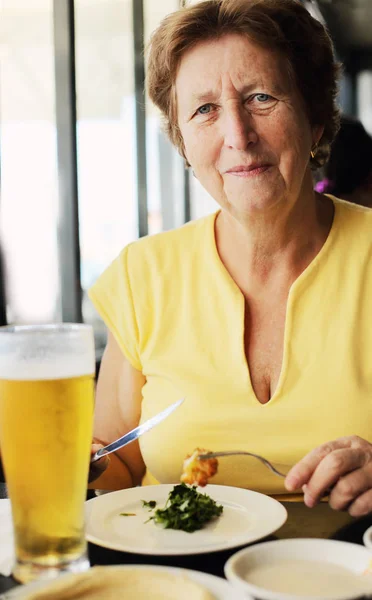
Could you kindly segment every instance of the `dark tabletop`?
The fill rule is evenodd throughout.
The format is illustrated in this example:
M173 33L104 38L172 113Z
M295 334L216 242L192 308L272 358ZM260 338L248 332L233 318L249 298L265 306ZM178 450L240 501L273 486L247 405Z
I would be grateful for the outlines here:
M229 557L240 549L236 548L227 551L213 552L206 554L183 556L155 556L135 554L111 550L89 543L88 548L89 558L92 566L97 565L135 564L160 565L179 567L195 570L203 571L217 576L224 577L224 565ZM357 520L341 529L331 539L335 539L359 544L363 544L363 535L366 529L372 525L372 516L368 516ZM10 577L5 577L0 575L0 593L5 592L18 584ZM0 482L0 497L6 497L6 488ZM258 542L274 540L276 536L270 536L262 540ZM88 498L94 497L94 492L90 491L88 494Z

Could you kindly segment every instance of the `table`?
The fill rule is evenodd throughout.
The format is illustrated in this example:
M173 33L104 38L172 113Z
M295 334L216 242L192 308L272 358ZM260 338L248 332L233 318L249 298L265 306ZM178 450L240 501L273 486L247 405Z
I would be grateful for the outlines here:
M89 558L92 566L97 565L136 564L162 565L180 567L196 570L203 571L217 576L224 577L223 567L229 557L241 548L235 548L230 550L192 556L151 556L134 554L106 549L89 542L88 547ZM363 533L370 526L372 526L372 514L357 520L351 524L339 530L332 538L342 541L346 541L359 544L363 544ZM5 577L0 574L0 594L18 585L11 577ZM0 497L6 497L6 491L4 485L0 481ZM270 536L256 543L277 539L275 536ZM88 491L88 498L94 497L94 491Z

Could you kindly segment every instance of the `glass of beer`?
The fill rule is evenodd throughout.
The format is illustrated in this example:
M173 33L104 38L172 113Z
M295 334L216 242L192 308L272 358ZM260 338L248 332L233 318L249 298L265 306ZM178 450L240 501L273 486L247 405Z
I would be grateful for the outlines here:
M16 560L12 575L19 581L24 582L41 578L52 578L63 572L81 571L89 568L84 530L84 512L92 435L95 360L93 330L91 326L76 324L0 327L0 450L8 492L11 501L15 540Z

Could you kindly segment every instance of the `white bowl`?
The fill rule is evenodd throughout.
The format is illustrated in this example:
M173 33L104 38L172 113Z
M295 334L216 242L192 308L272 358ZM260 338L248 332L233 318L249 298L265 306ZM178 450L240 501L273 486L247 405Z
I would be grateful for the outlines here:
M312 539L297 539L279 540L257 544L246 548L233 555L227 562L225 566L225 575L236 587L261 600L351 600L355 598L359 598L364 594L372 594L372 553L363 546L346 542L310 538ZM275 590L275 586L272 579L273 573L262 574L260 583L249 581L249 571L255 568L275 566L280 568L282 577L285 576L285 583L280 592ZM296 590L288 588L289 583L294 586L294 576L295 561L302 561L296 565L303 571ZM355 580L355 588L350 589L347 581L343 581L343 574L340 568L346 569L345 578L351 573ZM315 585L320 586L321 577L325 580L321 590L308 590ZM331 584L330 576L338 587L342 581L341 589L335 589ZM339 569L337 578L334 571ZM288 577L284 575L289 568ZM318 563L319 570L313 563ZM327 569L333 571L327 574ZM308 564L304 565L305 560Z
M372 549L372 526L370 526L364 533L363 538L363 542L366 547Z

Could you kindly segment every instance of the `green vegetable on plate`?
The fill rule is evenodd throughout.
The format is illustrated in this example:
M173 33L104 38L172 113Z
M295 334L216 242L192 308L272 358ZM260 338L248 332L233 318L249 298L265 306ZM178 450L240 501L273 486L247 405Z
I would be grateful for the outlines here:
M153 500L149 501L142 500L142 506L144 507L148 507L149 509L153 509L155 508L157 503Z
M195 486L189 486L184 483L174 486L168 497L165 507L156 510L149 520L153 520L164 528L169 529L183 530L190 533L202 528L208 522L215 518L219 517L223 511L223 506L219 505L211 498L207 494L203 494L197 491ZM156 507L156 501L151 501L145 505L155 504Z

